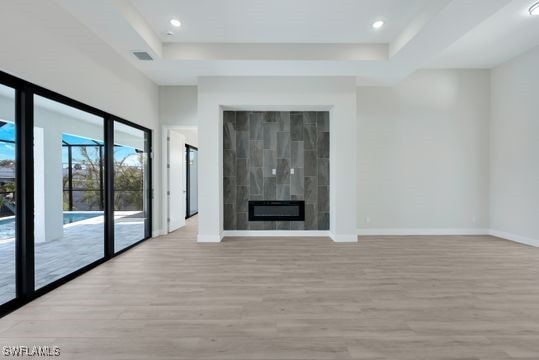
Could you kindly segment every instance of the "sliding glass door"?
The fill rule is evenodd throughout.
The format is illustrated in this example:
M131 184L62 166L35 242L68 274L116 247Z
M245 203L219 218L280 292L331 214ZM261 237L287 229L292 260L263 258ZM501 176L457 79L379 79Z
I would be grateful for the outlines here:
M113 257L118 253L142 241L151 237L152 192L151 187L151 130L0 71L0 317Z
M115 120L114 127L114 248L116 253L146 238L151 236L150 223L150 205L151 201L149 161L150 137L148 132Z
M35 288L38 289L94 262L104 257L104 239L103 170L104 118L89 113L35 94L34 99L34 214Z
M16 142L15 109L15 89L0 84L0 305L16 298L16 196Z

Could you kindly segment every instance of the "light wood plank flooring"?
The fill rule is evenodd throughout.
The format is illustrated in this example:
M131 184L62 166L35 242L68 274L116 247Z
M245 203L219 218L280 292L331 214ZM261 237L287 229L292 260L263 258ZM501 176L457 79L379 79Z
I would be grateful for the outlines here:
M490 237L438 236L413 237L361 238L359 244L336 244L325 238L229 238L221 244L199 244L195 242L196 224L194 219L187 227L168 236L153 239L52 292L0 320L0 345L56 345L61 347L61 359L309 359L389 359L393 360L450 359L472 360L539 359L539 249Z

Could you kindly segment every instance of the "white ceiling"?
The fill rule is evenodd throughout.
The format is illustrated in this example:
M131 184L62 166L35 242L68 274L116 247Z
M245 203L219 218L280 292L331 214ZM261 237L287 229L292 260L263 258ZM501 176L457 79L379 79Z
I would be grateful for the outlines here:
M519 54L527 51L534 47L539 45L539 17L530 17L528 10L533 1L525 0L513 1L459 39L437 56L427 63L427 66L434 68L492 68L510 59Z
M134 66L160 85L196 84L200 76L355 76L359 85L377 85L392 84L420 68L490 68L539 44L539 17L528 16L527 10L535 0L238 0L55 0L62 6L71 12L80 22L92 30ZM147 62L139 61L130 52L134 50L147 51L155 60ZM182 21L182 28L175 30L175 36L167 36L166 32L172 28L168 21L174 17ZM379 32L372 29L372 22L381 18L387 23Z
M147 21L154 32L165 42L210 42L253 43L386 43L392 41L423 7L430 0L249 0L131 0L132 3ZM173 16L182 22L182 30L175 31L175 36L167 36L167 30L176 30L168 23ZM383 19L387 25L383 31L375 31L371 25L377 19Z

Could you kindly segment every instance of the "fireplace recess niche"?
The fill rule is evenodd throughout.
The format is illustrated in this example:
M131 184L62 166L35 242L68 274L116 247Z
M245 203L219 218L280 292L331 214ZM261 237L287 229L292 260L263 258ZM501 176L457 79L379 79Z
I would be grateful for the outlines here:
M305 201L280 201L274 200L272 201L249 201L248 214L249 221L305 221Z
M329 199L330 179L330 120L328 111L227 111L223 111L223 188L223 230L263 230L292 231L301 230L328 231L330 226L330 203ZM254 214L249 204L256 201L267 202L283 201L279 204L261 205ZM304 214L299 214L300 209L296 207L294 201L301 201L301 210ZM291 207L283 207L284 201Z

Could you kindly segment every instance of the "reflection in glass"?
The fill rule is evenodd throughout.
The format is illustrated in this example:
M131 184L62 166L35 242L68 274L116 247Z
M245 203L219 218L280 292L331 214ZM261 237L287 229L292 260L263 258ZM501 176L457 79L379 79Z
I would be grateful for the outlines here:
M16 267L15 263L16 211L16 201L15 197L16 187L15 179L16 175L15 148L15 90L6 86L0 85L0 305L12 300L16 297Z
M104 194L103 177L103 143L104 119L94 115L39 96L34 96L34 158L35 254L35 288L38 289L104 257L104 235L103 198Z
M149 145L148 133L119 122L114 122L114 209L115 253L149 236L149 201L148 197L149 185L148 153Z

